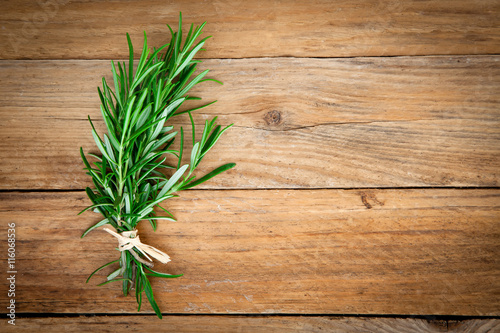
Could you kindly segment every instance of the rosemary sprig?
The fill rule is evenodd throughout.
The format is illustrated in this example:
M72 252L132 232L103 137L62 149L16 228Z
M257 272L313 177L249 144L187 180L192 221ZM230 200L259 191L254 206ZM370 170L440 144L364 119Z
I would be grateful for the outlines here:
M201 50L209 35L196 43L206 22L199 26L191 26L183 42L181 26L183 18L180 14L178 31L174 32L170 26L171 42L158 48L148 49L146 32L142 52L134 73L134 49L128 33L129 63L111 63L114 85L114 90L102 78L102 89L98 88L102 116L108 132L100 137L91 120L92 134L101 155L88 154L98 160L91 165L80 147L80 152L87 174L91 176L95 189L86 188L86 192L92 204L80 213L90 209L103 215L104 219L89 228L83 233L82 238L95 228L108 224L115 228L119 234L135 230L140 221L148 220L155 231L159 220L175 221L171 213L159 204L163 201L176 196L177 192L196 186L233 167L234 163L226 164L197 179L193 172L220 137L232 124L224 128L216 124L216 117L206 122L200 140L195 141L195 126L191 112L212 104L216 101L185 111L178 110L185 101L199 99L188 95L190 89L201 82L210 81L220 82L213 79L205 79L208 69L194 76L198 60L193 60L196 53ZM144 293L158 317L163 317L154 297L148 277L174 278L183 276L161 273L154 270L141 251L135 247L120 252L120 258L100 267L90 275L86 282L97 272L108 265L119 263L119 267L109 275L103 284L116 281L121 282L124 296L134 289L139 311ZM174 151L171 147L178 132L173 131L173 126L165 126L170 117L188 113L193 133L193 143L189 164L181 165L184 149L184 130L180 126L180 149ZM166 155L173 155L177 160L174 166L166 164ZM157 216L153 210L159 206L167 215ZM165 176L161 169L172 169L170 177Z

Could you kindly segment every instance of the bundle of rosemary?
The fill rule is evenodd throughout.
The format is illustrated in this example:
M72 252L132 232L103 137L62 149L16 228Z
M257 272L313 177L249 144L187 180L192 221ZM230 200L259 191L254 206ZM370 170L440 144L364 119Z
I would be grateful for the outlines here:
M191 88L204 81L220 81L204 78L210 71L206 70L195 76L196 67L200 60L193 60L196 53L201 50L209 36L196 43L206 22L194 28L192 23L186 38L182 40L182 16L180 16L178 31L174 32L170 26L171 42L158 48L148 49L146 33L144 33L144 47L134 72L134 47L128 34L129 62L118 63L118 71L113 60L111 68L114 82L114 92L103 77L103 89L97 88L101 103L100 109L108 132L99 137L89 116L95 142L102 156L90 154L96 161L91 165L80 147L80 152L88 175L92 178L95 189L85 188L92 204L81 212L92 210L101 214L105 218L83 232L82 238L95 228L109 224L114 230L104 229L118 239L119 258L100 267L90 275L86 282L97 272L110 265L118 263L119 267L109 275L103 284L120 280L125 296L134 288L139 312L141 307L143 291L158 317L163 317L153 295L149 277L174 278L181 276L161 273L152 269L152 257L164 263L170 261L168 255L151 246L141 243L136 228L140 221L147 220L155 231L159 220L175 221L173 215L159 204L163 201L176 196L177 192L194 187L235 166L234 162L226 164L199 178L192 174L203 158L230 126L223 128L216 124L216 117L206 122L200 140L195 140L195 125L191 112L212 104L216 101L189 110L179 111L184 101L201 99L187 95ZM184 130L180 126L180 147L177 151L171 148L177 133L172 126L164 126L170 118L187 113L191 122L193 143L188 164L181 165L184 149ZM155 206L166 212L163 216L157 216L154 211ZM178 162L169 165L165 162L169 155Z

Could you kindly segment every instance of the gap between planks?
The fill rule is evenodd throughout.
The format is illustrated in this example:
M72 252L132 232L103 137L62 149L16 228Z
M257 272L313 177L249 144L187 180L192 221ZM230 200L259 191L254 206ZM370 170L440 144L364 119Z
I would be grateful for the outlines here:
M204 188L188 189L184 191L232 191L236 190L243 191L277 191L282 190L305 191L328 190L355 191L365 190L369 191L374 190L449 190L493 190L500 189L500 187L494 187L464 186L456 187L452 186L414 187L400 186L402 187L350 187L342 188L338 187L328 188L315 187L305 188L301 187L295 188L241 188L243 189L235 188ZM0 193L55 193L80 193L85 192L84 188L80 189L0 189Z
M65 332L69 331L90 332L97 329L101 332L113 332L125 329L129 332L150 332L163 329L165 324L169 324L169 329L178 332L252 332L322 332L326 331L343 332L374 332L399 333L403 332L424 333L452 332L456 333L475 332L491 332L500 327L500 320L487 318L456 320L408 318L363 317L309 316L257 316L225 315L221 316L201 315L169 315L160 320L148 315L124 315L88 316L82 315L80 316L66 316L19 318L17 327L4 327L6 333L13 332L31 332L36 329L48 329L52 332Z

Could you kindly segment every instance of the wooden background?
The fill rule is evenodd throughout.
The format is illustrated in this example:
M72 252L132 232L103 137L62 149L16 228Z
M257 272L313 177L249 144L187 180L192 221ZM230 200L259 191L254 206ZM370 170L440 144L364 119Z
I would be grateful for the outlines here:
M2 332L126 331L141 332L163 329L185 332L311 332L328 331L351 332L500 332L500 126L500 0L410 1L286 1L160 1L28 0L0 2L0 216L1 244L0 307L7 311L7 223L16 223L16 327L1 322ZM195 114L197 124L217 114L222 124L235 124L205 160L200 173L227 162L236 162L238 167L167 203L179 222L161 224L156 234L146 225L141 230L142 240L168 252L173 260L163 270L185 276L174 280L153 280L153 288L165 318L158 321L148 303L138 315L134 298L122 296L118 285L95 286L106 276L104 272L85 285L87 274L117 256L114 238L97 230L81 241L79 235L100 218L91 212L77 218L76 213L89 204L83 189L90 184L77 150L95 151L87 116L100 119L96 89L102 76L110 77L110 60L127 58L126 31L140 50L144 29L153 46L169 41L165 22L175 26L181 10L186 24L208 22L205 35L213 35L200 56L213 77L225 82L223 86L207 83L196 88L205 101L217 99L218 103ZM179 117L173 125L188 124L188 119ZM104 129L103 121L95 120L99 131Z

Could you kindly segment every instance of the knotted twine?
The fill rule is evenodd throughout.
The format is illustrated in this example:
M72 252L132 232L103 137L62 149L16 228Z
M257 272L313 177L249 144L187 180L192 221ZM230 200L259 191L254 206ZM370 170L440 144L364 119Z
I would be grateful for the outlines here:
M152 262L152 259L148 255L148 254L152 257L165 264L171 261L169 256L165 253L149 245L145 244L141 242L136 229L129 231L125 231L120 234L114 231L107 228L102 228L107 232L117 238L119 243L118 249L121 251L129 250L132 254L136 253L132 251L134 247L141 253L150 261Z

